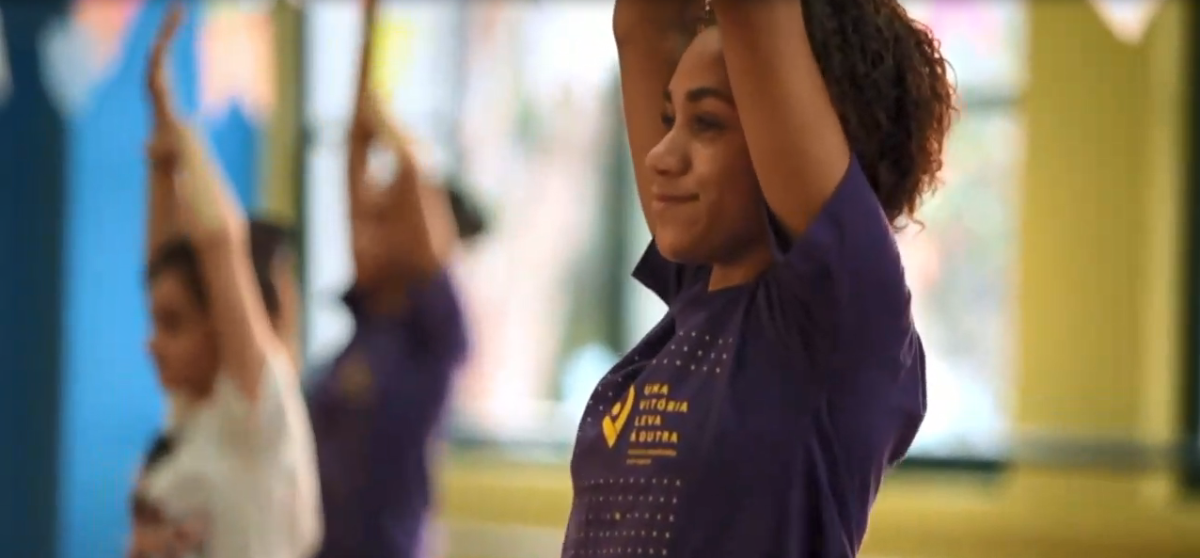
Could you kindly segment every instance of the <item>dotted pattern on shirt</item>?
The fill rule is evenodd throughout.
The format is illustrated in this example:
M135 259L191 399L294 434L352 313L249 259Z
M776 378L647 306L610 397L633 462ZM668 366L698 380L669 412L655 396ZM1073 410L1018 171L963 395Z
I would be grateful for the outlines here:
M676 539L685 487L697 463L686 460L700 450L712 403L711 396L732 358L732 339L692 331L682 331L669 338L669 332L654 332L598 384L580 426L573 475L575 481L572 514L564 546L563 557L614 556L670 556ZM619 419L623 405L628 402L630 388L634 390L633 406L618 432L619 441L610 448L606 442L603 423ZM638 422L650 423L657 432L676 433L677 437L637 436ZM653 359L647 360L640 355L653 353L654 345L663 347ZM630 459L635 451L645 451L652 457ZM662 386L667 386L668 392L655 397ZM647 445L636 440L651 438ZM656 445L660 454L650 454ZM685 403L693 408L679 409ZM655 339L670 339L655 344Z

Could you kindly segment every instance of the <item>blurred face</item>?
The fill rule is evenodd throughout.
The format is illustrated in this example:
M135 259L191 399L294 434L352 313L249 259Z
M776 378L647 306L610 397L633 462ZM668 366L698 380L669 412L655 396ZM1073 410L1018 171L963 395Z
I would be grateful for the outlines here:
M397 238L397 225L413 218L403 210L398 212L380 191L373 194L368 194L359 214L351 220L353 252L357 275L356 280L359 285L369 290L386 283L397 270L403 270L416 252L423 251L423 240L411 233ZM456 225L447 194L442 188L423 183L417 190L420 214L424 220L430 246L439 260L445 261L456 246L458 238Z
M649 214L657 247L665 257L676 262L717 264L735 262L752 250L766 248L768 244L765 208L733 98L722 54L720 35L715 27L699 34L682 56L664 96L663 122L668 134L647 156L646 164L654 171L656 179L652 187Z
M180 272L175 270L166 270L154 279L150 287L153 332L149 344L163 386L168 391L190 396L201 397L208 393L216 374L218 366L217 346L208 316L193 293L187 288L187 284Z

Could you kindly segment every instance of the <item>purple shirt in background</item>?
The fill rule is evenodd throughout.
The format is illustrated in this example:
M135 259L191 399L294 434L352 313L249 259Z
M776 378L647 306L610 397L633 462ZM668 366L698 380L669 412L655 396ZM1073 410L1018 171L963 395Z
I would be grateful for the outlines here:
M651 244L633 275L669 304L667 315L597 386L581 422L571 466L574 495L562 556L765 558L839 558L856 556L866 530L868 514L886 470L902 458L916 433L925 413L924 354L910 314L910 299L898 250L883 212L856 159L841 184L807 231L793 242L776 238L777 261L752 283L708 292L709 268L671 264Z
M467 344L464 321L457 295L447 274L441 273L426 285L411 292L407 311L390 317L366 314L352 292L346 299L356 321L356 331L346 350L333 362L332 369L317 384L310 398L310 410L318 453L326 529L321 558L409 558L417 555L430 499L428 446L450 392L452 374L466 353Z

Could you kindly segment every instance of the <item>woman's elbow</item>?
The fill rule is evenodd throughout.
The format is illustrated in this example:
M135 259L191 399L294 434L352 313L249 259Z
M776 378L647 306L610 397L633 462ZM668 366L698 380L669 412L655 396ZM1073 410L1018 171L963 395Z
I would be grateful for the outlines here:
M248 258L249 222L244 216L232 211L223 213L215 226L200 228L189 233L189 237L201 252L213 257L233 257L238 255L240 251L245 253Z

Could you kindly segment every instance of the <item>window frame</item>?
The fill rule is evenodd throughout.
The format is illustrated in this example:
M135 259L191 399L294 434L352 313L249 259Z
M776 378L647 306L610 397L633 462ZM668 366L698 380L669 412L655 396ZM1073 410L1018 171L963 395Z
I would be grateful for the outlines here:
M1007 453L1003 456L989 457L968 454L956 455L911 455L903 460L897 467L897 473L921 473L945 471L967 472L993 475L1005 472L1011 465L1011 457ZM1023 112L1024 96L1023 91L990 91L983 88L975 88L961 91L959 107L967 107L973 114L984 113L1009 112L1018 116Z

